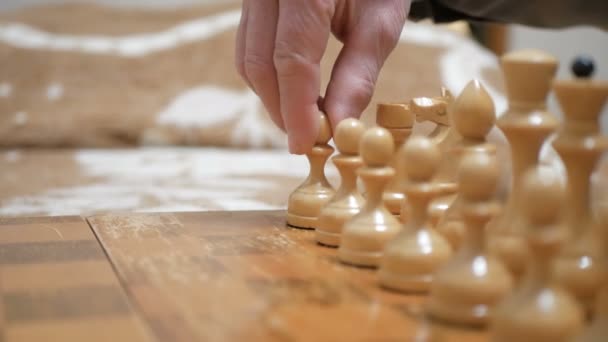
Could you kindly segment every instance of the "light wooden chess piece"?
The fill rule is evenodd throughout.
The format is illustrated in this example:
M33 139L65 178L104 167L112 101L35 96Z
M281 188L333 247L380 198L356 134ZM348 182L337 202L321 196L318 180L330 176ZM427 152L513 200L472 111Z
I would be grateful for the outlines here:
M556 262L557 276L560 282L573 293L589 313L593 310L594 297L601 283L603 270L608 267L601 258L601 240L598 226L591 216L590 183L591 175L596 166L601 155L608 147L607 139L600 134L599 117L608 96L608 83L594 81L589 78L594 69L592 61L577 60L572 67L578 79L555 81L554 91L564 113L565 121L552 145L563 161L568 177L567 205L565 209L565 218L570 242L566 244Z
M308 178L289 196L287 212L287 224L292 227L308 229L315 229L321 209L333 196L335 192L325 175L325 165L330 155L333 153L334 149L327 144L331 138L331 128L328 119L324 114L320 114L320 126L318 136L316 140L315 145L306 155L309 161L310 167L310 172Z
M564 191L561 181L557 175L541 171L541 168L534 168L526 172L520 184L522 188L521 197L521 208L526 228L525 236L530 250L530 256L524 277L516 289L496 309L491 326L491 340L497 342L561 342L572 341L580 332L583 325L583 313L578 303L572 295L556 281L553 275L552 263L564 240L564 232L559 225L560 211L563 205Z
M357 188L357 170L363 163L362 159L359 154L359 143L365 130L363 123L358 120L353 118L342 120L337 126L334 135L334 141L340 154L333 157L332 160L339 172L341 177L341 184L335 195L322 209L319 218L318 226L316 230L316 241L322 244L335 247L340 245L340 237L344 223L358 213L359 213L364 203L363 198Z
M502 131L510 144L512 165L512 175L511 190L504 210L489 226L488 242L490 251L500 257L514 276L515 282L520 277L526 264L527 246L523 237L524 220L520 208L522 202L520 181L525 171L536 166L538 162L540 149L549 135L555 131L559 123L557 119L550 113L546 111L546 100L558 63L556 58L542 51L536 50L521 50L504 55L501 59L501 63L508 97L508 110L497 120L497 125Z
M409 107L416 117L416 122L422 122L429 121L436 125L432 132L428 136L437 144L442 156L441 162L438 170L434 178L434 182L438 186L441 193L437 199L432 202L430 207L429 212L433 226L436 226L441 218L454 200L457 189L456 178L456 173L454 165L458 165L458 155L450 152L451 148L459 143L462 139L456 130L452 125L452 120L449 109L454 100L453 96L446 88L442 88L441 96L432 98L422 97L412 99L409 103ZM402 207L403 212L406 207Z
M401 233L393 240L388 243L385 249L378 275L380 283L383 287L405 292L424 292L428 291L432 281L433 275L448 259L452 253L449 243L431 227L428 211L429 204L437 194L438 190L432 179L439 165L441 156L437 147L430 139L420 136L409 138L400 157L407 166L406 170L409 181L405 188L405 192L408 200L410 215Z
M394 176L395 171L388 165L394 153L394 143L390 134L386 129L379 127L369 128L364 134L360 143L360 153L365 165L357 171L364 184L366 191L366 203L360 212L344 224L338 256L342 262L359 266L376 267L379 263L386 243L393 238L401 229L399 221L385 206L383 202L383 189Z
M596 295L596 303L594 317L590 325L585 329L583 333L577 341L582 342L605 342L608 336L608 268L604 268L603 281L600 289ZM603 202L598 207L598 220L601 228L601 240L603 244L602 250L603 252L601 257L605 263L608 263L608 202Z
M396 147L396 151L391 161L390 166L395 169L395 175L386 187L383 196L383 200L388 210L395 215L400 215L401 211L401 205L405 200L405 196L402 190L401 185L404 179L405 172L403 166L398 161L398 156L405 142L411 135L414 123L414 115L410 110L408 104L386 103L379 103L377 107L377 114L376 121L379 126L388 130L392 136Z
M469 82L462 92L453 102L450 109L454 128L461 138L448 152L452 157L451 161L460 164L460 160L469 152L473 151L484 152L492 155L496 155L496 147L487 141L487 136L495 124L496 120L495 110L493 101L488 93L479 81L475 80ZM444 235L454 250L458 249L465 235L465 228L460 209L461 196L457 195L437 224L436 228L438 232Z
M428 306L428 310L431 316L451 323L471 325L485 325L490 321L495 307L512 289L512 279L509 272L499 259L487 253L485 246L485 225L500 211L500 204L494 199L499 180L499 168L495 156L482 152L468 152L462 160L459 169L458 183L461 200L460 210L466 229L465 239L460 249L434 276Z

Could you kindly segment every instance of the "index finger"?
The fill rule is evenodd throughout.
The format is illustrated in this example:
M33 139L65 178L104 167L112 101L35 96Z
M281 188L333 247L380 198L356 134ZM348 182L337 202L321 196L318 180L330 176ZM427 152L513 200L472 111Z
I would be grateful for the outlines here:
M306 153L313 145L318 131L319 109L317 103L320 93L320 62L326 48L330 32L331 18L333 14L333 8L328 1L308 0L279 1L279 15L275 45L274 58L280 97L280 106L286 131L288 135L290 152L298 154Z

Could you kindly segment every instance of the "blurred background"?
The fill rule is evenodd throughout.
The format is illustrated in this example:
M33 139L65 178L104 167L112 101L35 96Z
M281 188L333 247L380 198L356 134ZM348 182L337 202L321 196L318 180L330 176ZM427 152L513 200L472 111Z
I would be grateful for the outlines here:
M240 16L240 1L222 0L1 0L0 5L0 145L4 157L0 159L0 215L53 215L94 213L109 210L223 210L284 208L289 192L307 175L306 158L288 155L284 134L273 125L254 93L247 89L233 67L234 39ZM497 57L507 51L524 48L545 49L561 60L558 78L570 78L569 66L575 55L586 54L596 59L596 79L608 80L608 33L586 27L556 30L459 22L448 25L408 22L396 49L387 62L379 78L376 92L362 119L369 124L374 123L376 103L406 101L414 97L438 95L443 85L456 94L473 78L479 79L492 95L499 116L507 107ZM322 63L322 83L325 88L334 61L340 49L340 43L332 39ZM550 163L555 157L550 148L544 150L542 158ZM556 100L550 96L550 110L561 116ZM604 108L603 131L608 132L608 111ZM336 175L330 165L328 173Z

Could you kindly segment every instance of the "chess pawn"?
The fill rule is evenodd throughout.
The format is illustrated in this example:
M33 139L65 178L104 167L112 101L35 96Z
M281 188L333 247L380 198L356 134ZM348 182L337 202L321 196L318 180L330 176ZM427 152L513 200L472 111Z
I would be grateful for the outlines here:
M293 227L307 229L315 229L317 225L318 217L323 206L331 199L335 192L325 175L325 165L329 157L334 151L332 147L327 144L331 138L331 130L329 122L327 118L324 114L320 114L320 124L319 133L314 146L309 153L306 154L310 165L310 172L308 178L289 196L287 214L287 224Z
M574 297L554 279L552 263L564 240L563 230L559 226L560 211L563 205L564 190L558 175L548 174L540 168L533 168L524 174L520 184L522 188L521 197L521 208L526 228L525 238L531 254L527 260L528 264L523 278L515 290L501 302L495 311L490 331L492 341L501 342L550 342L571 341L579 334L583 324L583 312Z
M497 152L495 145L487 142L486 137L494 126L496 121L495 109L493 101L488 93L479 81L475 80L469 82L460 95L455 99L450 108L454 128L461 137L460 141L452 147L448 154L452 156L452 161L458 165L465 154L471 151L485 152L493 155ZM446 238L454 250L458 250L465 234L465 228L460 209L460 196L457 194L443 216L439 219L436 230Z
M512 287L512 280L509 272L499 259L487 253L485 246L485 226L498 212L500 206L494 198L498 186L499 176L499 168L495 156L482 152L469 152L462 159L458 175L458 182L461 201L460 210L466 229L465 240L457 252L434 276L429 299L428 310L431 316L450 323L473 325L485 325L490 321L496 305L508 294Z
M434 272L447 261L451 254L451 247L445 239L431 227L428 212L429 204L437 194L438 190L432 179L439 165L441 157L438 147L429 139L421 136L409 138L400 157L407 166L406 170L409 181L405 188L405 192L408 199L409 211L409 217L402 230L397 237L388 243L385 249L378 275L380 284L384 287L395 290L406 292L428 292Z
M525 171L536 166L538 162L540 149L548 136L555 131L558 125L558 120L546 110L546 101L554 75L557 69L558 63L556 58L542 51L536 50L520 50L505 55L500 59L503 72L508 100L508 110L497 120L497 126L501 129L509 143L511 151L512 169L511 191L508 197L506 206L499 216L489 224L488 246L491 252L499 256L514 276L515 282L520 277L524 270L527 259L527 245L523 236L524 221L520 206L522 202L520 181Z
M596 295L596 305L593 319L590 325L585 329L583 333L577 341L582 342L605 342L608 335L608 268L604 268L604 272L602 278L602 284L600 289ZM602 257L604 262L608 264L608 201L598 206L598 215L602 238L601 236L602 247Z
M460 142L461 138L452 125L451 121L449 108L453 102L454 99L451 93L446 89L442 88L441 96L432 98L421 97L412 99L409 103L410 110L415 114L416 122L430 121L436 125L432 132L427 136L433 140L439 147L442 157L440 165L434 179L441 193L431 204L429 212L433 226L437 226L439 221L454 200L457 189L456 178L456 174L454 166L458 164L458 155L449 152L452 147ZM402 207L402 215L406 208L406 206ZM404 201L403 205L407 205Z
M340 242L340 237L344 223L360 211L363 205L364 201L357 188L357 169L363 164L362 159L359 155L359 142L364 132L365 128L362 122L353 118L342 120L337 126L334 136L334 141L340 154L333 157L332 160L339 172L341 177L341 184L335 195L322 209L319 217L318 226L316 230L316 241L324 245L335 247L339 246Z
M366 192L366 201L364 206L358 214L354 216L344 224L338 256L342 262L358 266L377 267L381 258L386 243L398 233L401 227L397 218L387 210L383 202L383 189L394 176L395 172L389 165L394 152L394 143L390 134L386 129L379 127L369 129L364 133L360 143L360 151L364 164L357 172L363 182Z
M405 142L411 135L414 123L414 116L411 112L407 104L387 103L379 103L377 107L377 116L376 121L378 125L388 130L392 136L396 147L396 151L389 165L395 169L395 175L386 187L383 196L384 203L388 210L395 215L400 215L402 203L406 200L401 187L404 177L404 170L403 165L397 161L397 157Z
M566 244L556 262L557 276L561 283L574 294L588 312L593 310L594 296L600 285L604 268L608 266L601 259L601 240L597 225L591 216L590 183L591 175L602 153L607 150L608 144L600 132L599 117L608 96L608 83L593 81L588 78L593 70L593 63L581 60L577 63L588 65L587 69L577 67L576 61L572 71L579 71L577 79L556 81L554 85L555 94L564 113L564 123L552 145L563 161L567 174L568 181L567 194L567 205L565 209L565 218L570 242Z

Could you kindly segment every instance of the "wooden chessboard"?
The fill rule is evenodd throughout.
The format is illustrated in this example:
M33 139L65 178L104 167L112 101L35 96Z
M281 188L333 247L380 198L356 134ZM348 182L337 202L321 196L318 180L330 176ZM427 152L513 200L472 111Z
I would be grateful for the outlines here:
M259 211L255 212L227 212L107 215L87 218L72 217L0 219L0 321L1 341L261 341L485 341L487 335L482 331L444 325L427 319L424 314L425 296L397 294L378 287L374 270L346 266L337 261L335 249L319 246L314 241L314 232L285 227L285 213L281 211Z

